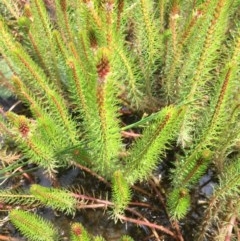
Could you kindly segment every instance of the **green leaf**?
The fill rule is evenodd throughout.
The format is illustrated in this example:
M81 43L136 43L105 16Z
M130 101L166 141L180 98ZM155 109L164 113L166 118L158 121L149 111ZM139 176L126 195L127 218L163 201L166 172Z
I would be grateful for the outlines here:
M103 237L99 236L95 236L97 237L94 237L93 241L106 241Z
M30 191L35 197L37 199L44 204L55 209L63 212L67 214L74 214L76 208L77 200L72 196L71 192L68 191L63 189L49 188L40 186L40 185L35 184L31 186Z
M71 241L91 241L91 238L87 231L83 226L82 224L78 223L73 223L71 226Z
M25 205L29 207L36 205L39 205L39 201L32 195L31 195L25 191L20 189L14 190L10 190L12 189L6 190L0 190L0 202L2 203L14 205L20 205L24 206Z
M178 220L184 217L189 209L190 205L190 194L189 194L187 189L183 188L179 188L181 189L176 189L171 192L168 196L168 209L171 217Z
M125 175L128 182L132 184L138 180L142 180L147 178L151 173L152 171L160 161L160 157L165 153L176 136L180 124L183 116L183 109L178 107L170 106L162 109L158 114L158 116L154 116L154 120L150 122L148 127L146 127L143 133L141 138L139 138L130 150L130 154L126 160Z
M126 235L125 235L121 237L120 241L134 241L132 238Z
M125 208L126 208L131 198L131 193L130 188L126 180L121 171L116 171L113 176L112 181L112 198L114 203L114 207L113 214L115 219L117 219L119 215L123 213Z
M10 211L10 212L9 216L11 221L20 231L25 237L32 241L58 241L59 239L58 233L56 229L50 222L45 220L41 217L32 213L26 211L20 210L16 210L17 209Z

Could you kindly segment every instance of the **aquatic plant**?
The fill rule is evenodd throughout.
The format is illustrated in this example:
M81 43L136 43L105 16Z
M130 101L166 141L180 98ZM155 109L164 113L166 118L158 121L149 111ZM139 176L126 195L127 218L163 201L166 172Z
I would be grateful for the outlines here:
M197 184L207 170L214 169L218 181L218 185L209 200L203 222L196 235L200 240L204 240L205 230L217 218L224 227L223 222L239 215L239 202L234 202L228 216L222 215L226 209L221 203L231 203L238 194L240 175L237 170L239 169L239 144L240 138L239 117L240 111L239 96L240 30L238 22L232 19L239 19L239 0L188 1L114 0L58 0L52 1L34 0L17 7L15 1L1 1L2 14L0 25L0 51L5 65L8 65L11 75L1 72L1 85L24 103L29 112L26 116L1 108L0 123L1 135L4 141L1 145L0 157L2 168L1 172L6 178L13 177L14 170L28 164L35 164L34 168L43 168L53 181L57 181L57 174L69 166L79 167L110 187L110 199L97 200L76 190L43 187L33 184L28 191L0 190L0 203L15 205L44 205L68 214L76 212L85 200L92 201L91 206L98 205L109 208L113 219L133 222L160 230L176 240L183 240L177 228L171 231L162 227L125 216L131 202L136 183L147 181L153 178L153 172L166 158L169 153L176 153L171 161L170 184L162 202L166 207L167 215L173 223L185 217L191 207L191 191ZM125 121L124 109L139 118L130 124ZM222 227L219 231L223 237L227 235ZM14 143L15 150L11 150L9 143ZM160 186L155 177L155 188ZM131 139L130 143L126 145L126 139ZM10 217L18 214L13 212Z

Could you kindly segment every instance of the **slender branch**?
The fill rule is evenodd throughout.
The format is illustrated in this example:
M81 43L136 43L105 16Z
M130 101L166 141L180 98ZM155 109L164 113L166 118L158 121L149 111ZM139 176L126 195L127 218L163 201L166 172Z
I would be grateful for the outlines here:
M0 240L5 241L19 241L23 239L15 238L3 235L0 235Z
M9 109L8 111L13 111L13 109L17 107L17 105L21 104L21 101L18 101L12 105Z
M146 124L152 120L156 119L158 116L159 112L157 113L151 114L151 115L142 119L141 120L134 123L121 128L122 131L125 131L132 128L141 126L142 125L145 123Z
M81 165L78 163L75 162L72 164L79 168L89 173L93 176L95 177L100 181L104 183L109 187L111 187L111 184L105 179L104 178L93 171L85 166Z
M118 217L121 221L122 220L133 223L140 225L149 226L147 227L154 228L163 232L175 238L176 238L176 236L173 232L166 228L160 225L158 225L154 223L149 223L145 221L132 218L127 217L122 215L118 215Z
M128 138L136 138L141 137L141 134L136 133L132 132L130 132L122 131L121 133L123 137Z
M129 205L137 206L142 207L154 209L151 204L138 202L130 202Z
M151 228L155 236L156 236L155 229L160 230L166 233L171 236L175 237L175 234L168 229L163 227L163 226L155 224L150 222L139 213L137 211L130 208L127 208L127 210L136 215L144 219L145 220L139 220L131 218L121 215L117 215L119 219L120 219L140 225L149 226L147 227ZM81 194L72 193L72 195L76 198L83 200L93 201L97 203L98 204L79 204L77 208L79 209L92 208L106 208L107 206L111 206L115 205L111 202L106 200L99 199ZM133 203L131 204L135 204L137 203Z
M106 205L104 204L79 204L77 207L77 209L91 209L102 208L106 208Z
M164 209L165 214L168 219L170 219L168 214L164 199L161 193L158 189L154 181L150 179L149 182L153 188ZM176 231L177 235L179 241L184 241L177 221L173 221L175 222L170 222L172 226Z
M115 205L111 202L106 200L98 199L93 197L87 196L83 194L80 194L72 193L72 196L79 199L84 200L90 201L94 201L98 203L103 204L106 206L112 206Z
M128 208L126 209L139 217L148 223L150 223L145 217L135 210L130 208ZM157 241L160 241L158 233L157 233L155 228L151 228L153 235L156 237Z
M168 216L167 210L165 204L165 202L162 196L162 195L158 189L154 181L150 179L149 182L152 187L157 195L156 196L159 200L162 205L163 205L164 209L166 215Z
M149 197L153 196L152 195L152 194L139 187L135 185L133 185L132 188L138 192Z
M225 239L225 241L231 241L232 231L233 233L233 227L234 227L237 216L235 215L234 214L231 218L229 223L227 227L227 233Z

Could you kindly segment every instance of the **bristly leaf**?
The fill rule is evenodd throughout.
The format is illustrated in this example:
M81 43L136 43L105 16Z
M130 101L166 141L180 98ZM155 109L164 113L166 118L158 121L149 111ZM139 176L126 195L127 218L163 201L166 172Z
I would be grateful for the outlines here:
M216 187L213 195L211 199L211 202L214 202L222 200L226 200L229 196L240 193L240 158L238 158L238 159L225 167L220 177L219 185Z
M16 190L0 190L0 201L2 204L19 205L25 206L25 205L29 207L34 206L39 206L40 202L32 195L31 195L25 191L20 189Z
M132 238L126 235L125 235L121 237L120 241L134 241Z
M158 115L144 131L141 138L137 140L131 149L130 155L126 161L126 178L128 182L132 184L138 180L142 180L148 177L152 170L155 168L160 156L164 154L166 150L176 136L180 124L183 116L183 109L178 107L169 106L161 110Z
M75 212L77 200L75 199L69 191L61 189L43 187L39 185L35 184L31 186L30 191L35 197L37 199L44 204L55 209L63 212L67 214L72 214Z
M186 45L188 49L188 56L184 57L189 60L180 70L176 77L176 81L179 82L179 101L184 100L191 102L186 110L186 111L178 142L184 147L191 143L191 140L201 128L198 124L202 123L203 111L203 107L207 105L207 100L210 95L209 80L213 86L215 82L214 76L212 76L211 72L216 66L214 63L219 56L217 53L219 50L225 35L228 22L229 9L233 1L231 0L223 0L219 1L213 0L215 1L207 1L204 4L204 15L201 21L200 20L201 25L195 27L195 32L192 37L190 42Z
M196 240L201 241L206 240L206 230L210 230L212 224L222 226L227 225L225 224L229 222L224 222L220 219L215 217L221 216L219 215L224 216L231 217L231 214L236 215L236 213L239 213L240 207L239 199L240 189L240 157L225 167L221 174L219 178L219 184L215 188L213 195L210 197L209 204L204 214L202 223L203 224L199 225L198 239ZM229 215L224 215L227 213Z
M230 124L232 122L231 118L239 115L239 104L236 104L233 95L239 84L237 79L238 63L237 59L239 59L240 38L238 38L232 51L232 55L228 62L224 67L214 88L215 95L212 98L209 104L209 107L205 107L208 112L203 127L195 141L196 144L191 146L191 148L182 160L176 163L176 167L172 176L173 190L180 187L189 188L197 182L201 176L206 170L211 162L214 158L218 159L218 153L215 153L217 148L221 148L228 134L228 126L226 123ZM169 204L179 201L177 196L171 195L169 200ZM236 129L236 134L240 131ZM176 198L175 202L171 199ZM228 150L226 146L224 150ZM175 213L172 209L171 213ZM229 142L228 145L232 145Z
M56 229L50 222L45 220L41 217L32 213L26 211L20 210L15 210L17 209L10 211L10 214L9 214L11 222L19 229L22 234L30 240L33 241L58 241L59 237L58 233Z
M78 223L73 223L71 226L71 239L69 240L74 241L88 241L92 240L86 229L84 228L82 224Z
M93 241L107 241L102 237L100 236L96 236L96 238L95 236Z
M55 47L55 43L53 37L53 27L50 20L48 13L43 0L32 0L30 3L30 7L32 14L32 23L30 26L29 37L32 47L34 57L46 74L55 84L55 88L59 89L62 87L61 80L60 72L58 67L57 52ZM38 30L41 29L41 31Z
M116 220L122 217L131 199L130 187L136 182L147 180L154 169L158 167L162 159L171 162L176 168L169 174L168 169L164 171L170 179L171 192L167 192L166 201L169 213L173 219L179 219L185 216L190 207L190 190L198 181L211 164L215 164L219 173L219 184L210 198L209 211L204 219L212 221L216 217L229 223L228 215L239 212L239 162L233 163L239 157L240 129L239 123L240 113L240 102L239 73L240 61L239 14L239 0L191 0L187 1L173 0L35 0L28 1L14 0L0 0L0 13L4 4L9 12L0 17L0 53L9 68L10 75L4 74L0 66L0 81L4 78L2 86L8 88L27 106L28 116L17 115L10 110L6 113L0 106L0 148L10 149L12 140L24 163L33 163L46 169L50 174L62 171L63 167L75 165L80 161L80 167L103 180L112 180L112 205L112 215ZM74 194L64 190L33 185L30 189L31 194L6 190L0 191L0 204L33 206L35 202L72 215L78 207ZM73 224L72 229L72 240L94 240L80 224ZM2 174L11 176L14 171L23 163L12 159L6 164L4 155ZM125 106L129 109L128 114L136 117L146 113L149 117L131 124L132 118L122 111ZM141 134L120 132L132 128L137 129ZM31 171L31 165L25 165L24 170ZM120 241L132 240L125 235ZM136 141L129 140L126 135L133 137ZM88 207L92 207L96 204L90 201ZM17 9L18 3L25 9ZM103 237L96 237L95 241L100 241Z
M97 108L95 112L92 117L91 131L89 131L89 145L92 149L93 157L95 162L93 167L102 174L110 178L115 170L119 168L119 163L117 163L118 157L119 152L121 148L121 140L120 129L118 119L118 108L117 106L118 102L116 90L117 90L115 80L112 75L111 63L114 61L108 48L102 48L98 50L96 58L96 62L95 66L97 75L95 80L97 84L95 89L97 90L96 95Z
M112 181L112 197L114 204L114 206L113 215L115 219L118 219L118 215L121 215L124 211L124 210L127 206L131 198L131 193L130 188L126 181L126 180L121 171L116 171L113 176Z
M18 148L22 150L22 151L29 160L43 167L49 171L49 173L53 173L56 167L56 160L53 159L53 148L46 144L46 140L42 140L39 135L40 131L36 132L36 123L34 123L29 119L27 117L18 115L12 112L7 112L6 115L7 119L11 125L10 125L14 134L13 140L15 140L18 145Z
M184 217L186 214L190 206L190 194L189 194L187 189L181 188L179 189L174 189L170 194L168 198L168 209L172 218L178 220Z

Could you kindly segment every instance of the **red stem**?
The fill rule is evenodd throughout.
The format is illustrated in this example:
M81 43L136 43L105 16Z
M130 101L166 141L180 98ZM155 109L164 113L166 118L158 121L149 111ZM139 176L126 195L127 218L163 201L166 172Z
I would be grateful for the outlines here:
M84 208L97 208L102 207L111 206L115 205L112 202L91 197L85 195L72 193L73 196L82 200L86 200L93 201L97 202L99 204L81 204L77 207L81 209ZM160 230L165 233L175 238L175 234L168 229L160 225L159 225L152 223L145 219L146 221L135 219L123 216L124 215L118 215L118 218L129 222L135 223L139 225L143 225L148 227L152 229L155 229ZM128 209L126 209L140 217L142 216L140 215L142 214L136 213L136 211L129 208Z
M74 165L83 170L89 173L93 176L95 177L100 181L104 183L109 187L111 187L110 183L106 181L103 177L94 172L90 169L75 162L74 161Z
M136 133L132 132L122 131L121 133L123 137L128 138L137 138L141 136L141 134Z
M7 236L1 235L0 236L0 240L5 241L20 241L20 239Z
M135 219L123 216L124 215L118 215L118 218L122 220L124 220L128 222L137 223L135 224L141 225L148 226L148 227L156 229L161 231L175 238L176 238L175 234L173 232L166 228L160 225L158 225L154 223L149 223L145 221Z
M163 198L161 193L158 189L154 181L150 179L149 182L156 193L159 200L163 207L164 208L165 214L169 220L169 218L168 213L166 208L164 198ZM177 221L173 221L175 222L170 222L173 228L176 230L177 240L182 241L184 241Z
M227 228L227 233L225 239L225 241L231 241L231 237L233 229L236 219L236 215L233 215L231 218Z
M99 199L92 197L91 197L81 194L72 193L72 196L76 198L78 198L84 201L85 200L96 201L94 202L101 203L107 205L114 205L112 202L100 199Z

